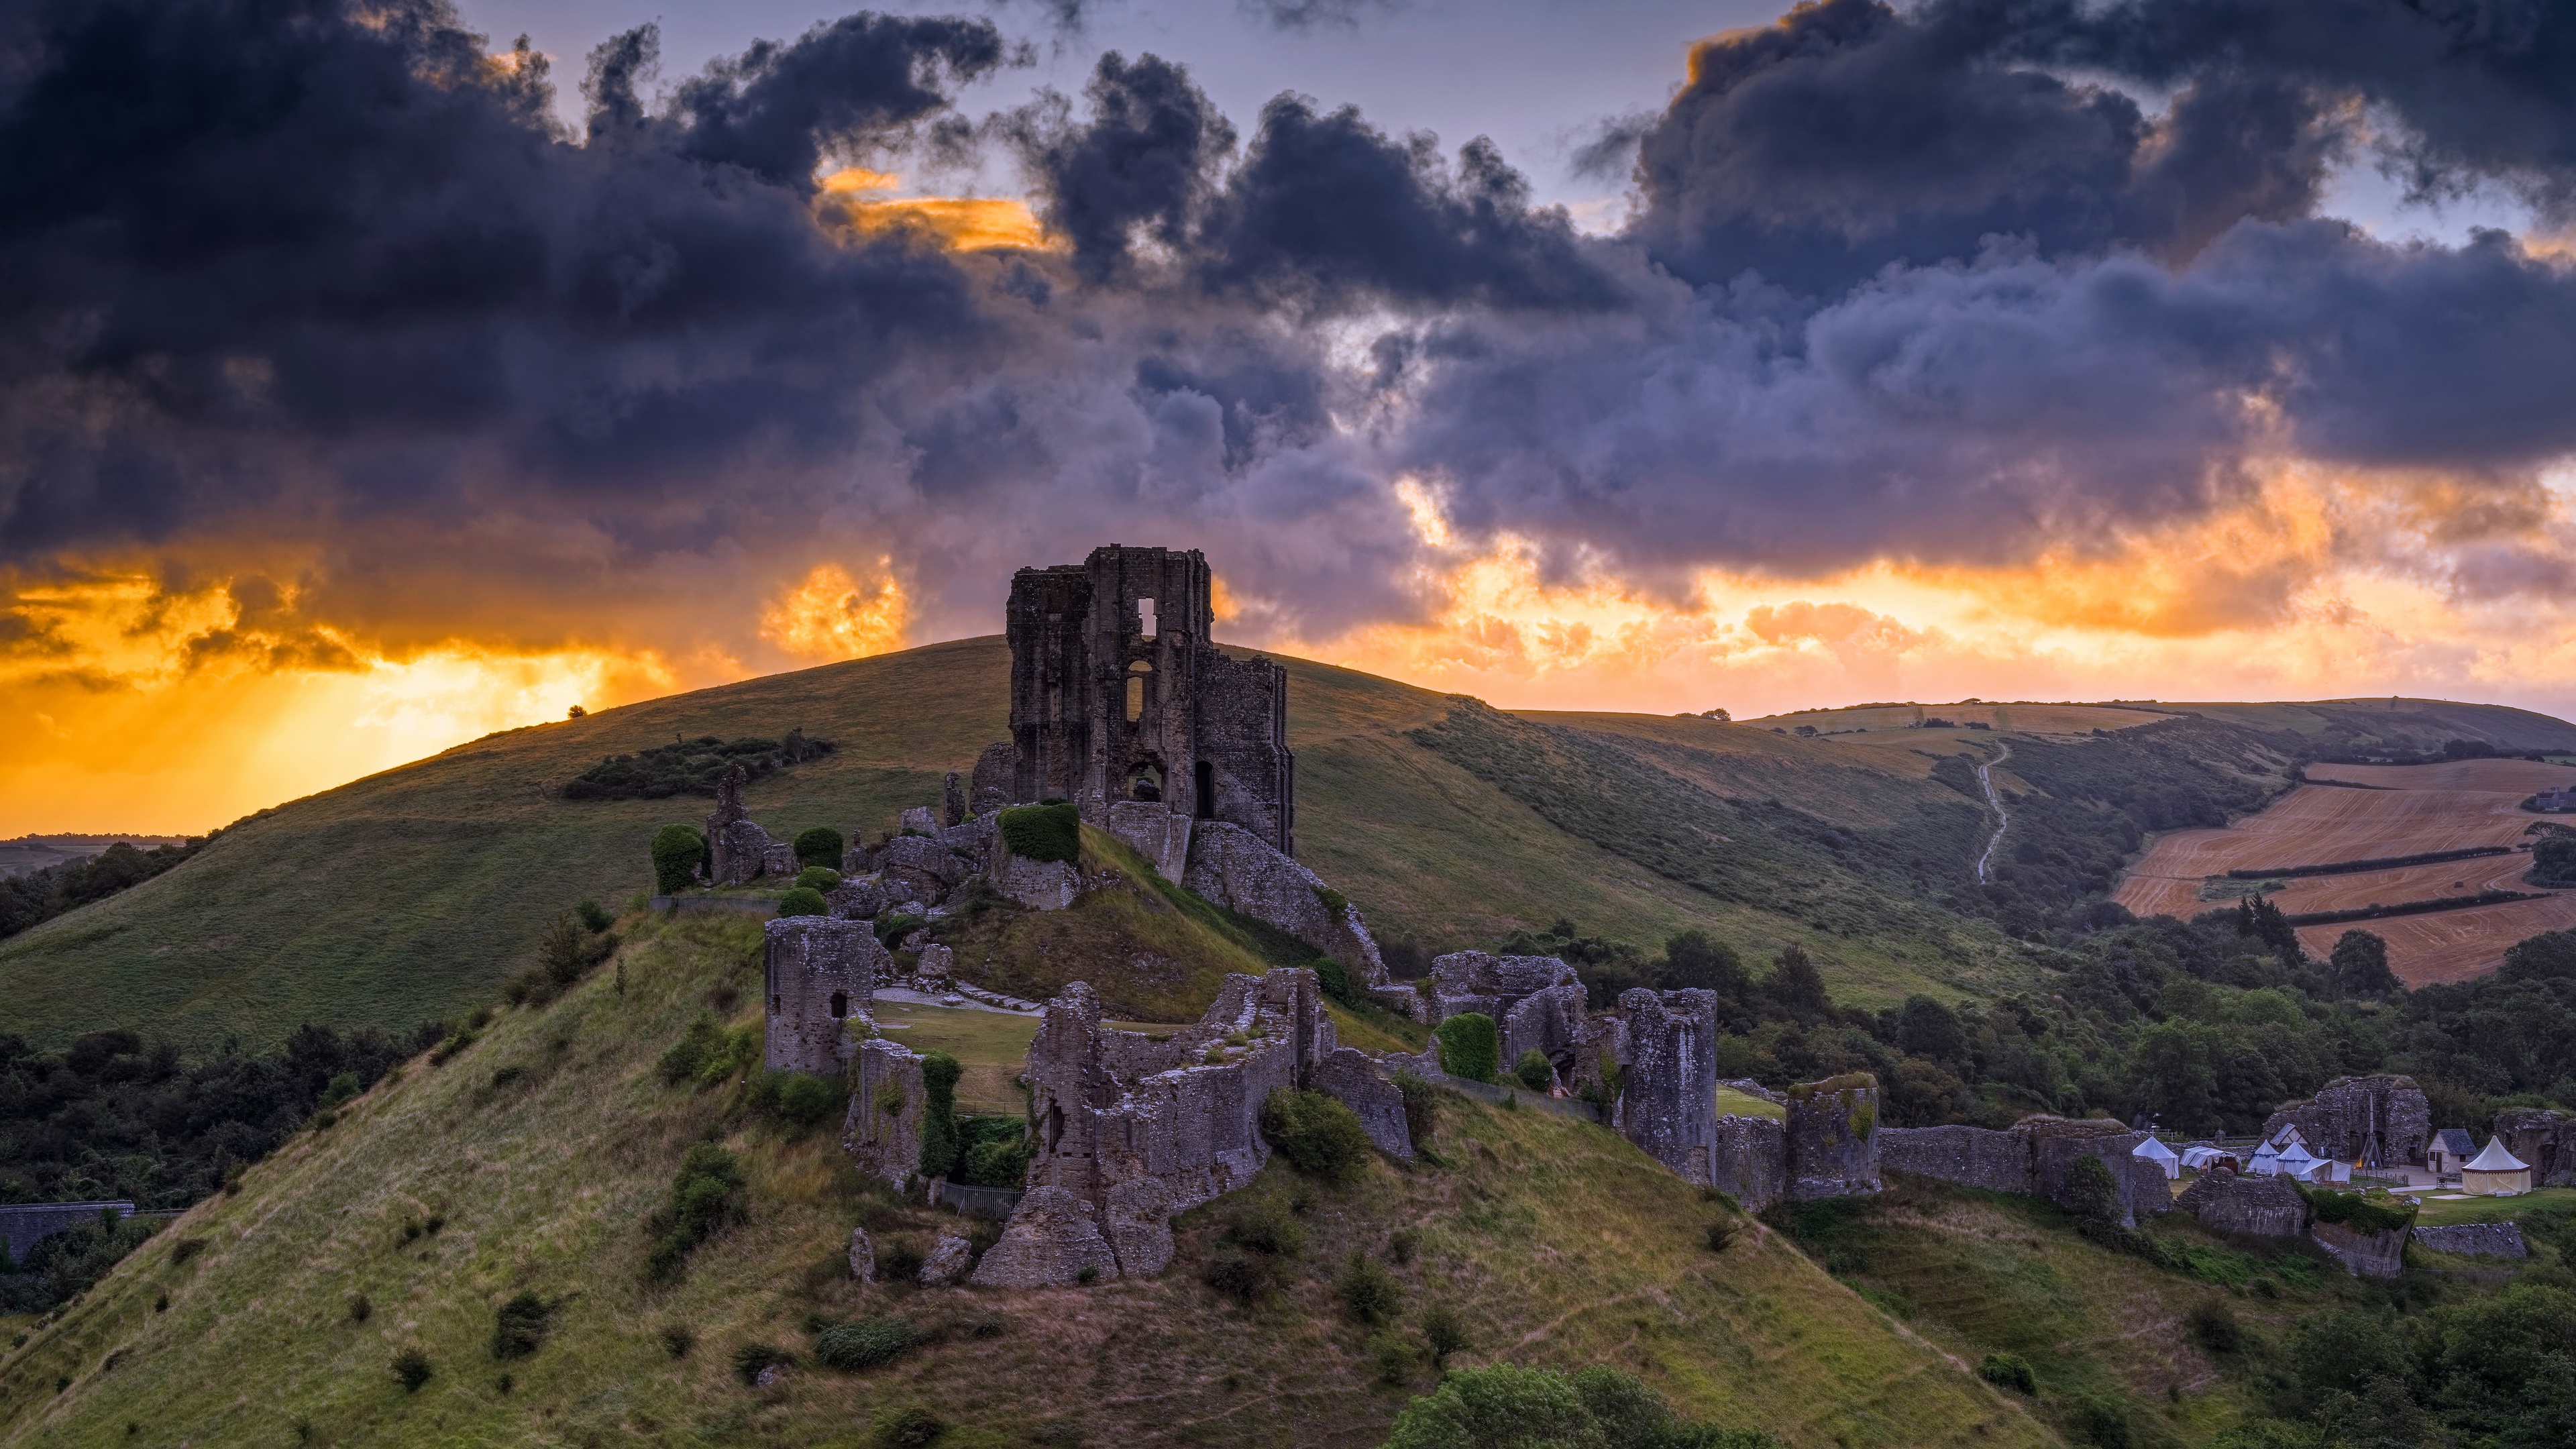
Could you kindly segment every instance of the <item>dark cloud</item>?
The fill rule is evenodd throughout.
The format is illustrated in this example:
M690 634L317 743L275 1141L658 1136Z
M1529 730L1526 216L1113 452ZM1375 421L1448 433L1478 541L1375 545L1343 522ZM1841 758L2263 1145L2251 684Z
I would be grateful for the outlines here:
M1357 29L1364 19L1403 8L1407 0L1238 0L1244 12L1258 21L1280 30L1301 31L1322 28Z
M1016 131L1032 168L1043 180L1046 220L1072 247L1075 266L1088 280L1106 281L1129 271L1131 244L1139 230L1166 249L1186 247L1191 226L1214 193L1219 169L1236 142L1232 126L1189 80L1186 69L1149 54L1131 64L1115 51L1102 56L1086 91L1092 118L1084 127L1038 113L1024 116Z

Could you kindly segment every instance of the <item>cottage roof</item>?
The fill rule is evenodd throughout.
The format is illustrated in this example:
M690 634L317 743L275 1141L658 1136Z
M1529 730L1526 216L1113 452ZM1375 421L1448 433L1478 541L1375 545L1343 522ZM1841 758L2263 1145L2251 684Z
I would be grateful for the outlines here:
M2527 1170L2528 1164L2521 1162L2503 1147L2500 1137L2491 1137L2485 1149L2473 1160L2465 1164L2464 1170L2484 1172L2507 1172Z
M2472 1135L2464 1128L2441 1128L2435 1135L2439 1145L2447 1153L2464 1159L2476 1151Z
M2295 1123L2285 1123L2278 1133L2273 1136L2267 1145L2280 1146L2303 1144L2304 1139Z

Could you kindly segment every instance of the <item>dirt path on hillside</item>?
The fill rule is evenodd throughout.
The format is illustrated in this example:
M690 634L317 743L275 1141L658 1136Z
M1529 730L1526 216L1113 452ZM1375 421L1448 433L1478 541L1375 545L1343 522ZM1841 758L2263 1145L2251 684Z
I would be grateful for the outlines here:
M1998 824L1976 866L1976 875L1980 884L1988 883L1990 859L2000 844L2009 823L2009 816L1991 779L1990 767L2010 759L2010 744L2004 743L1999 754L1991 761L1981 762L1976 767L1976 774L1990 807L1997 817Z

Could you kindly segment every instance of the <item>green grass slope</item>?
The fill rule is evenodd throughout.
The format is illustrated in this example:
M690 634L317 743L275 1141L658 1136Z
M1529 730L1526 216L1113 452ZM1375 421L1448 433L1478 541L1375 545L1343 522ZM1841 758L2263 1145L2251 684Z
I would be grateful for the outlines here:
M863 1444L877 1415L919 1406L949 1423L949 1449L1034 1443L1369 1446L1433 1373L1417 1360L1383 1383L1370 1334L1412 1342L1434 1306L1459 1314L1470 1342L1452 1363L1612 1364L1645 1377L1695 1418L1768 1428L1802 1448L2056 1443L2048 1428L1767 1232L1749 1226L1723 1255L1707 1250L1704 1225L1722 1211L1605 1130L1548 1114L1448 1101L1436 1165L1371 1164L1353 1186L1328 1188L1274 1167L1253 1189L1183 1218L1179 1259L1160 1279L1031 1293L855 1285L842 1262L851 1226L916 1249L967 1221L896 1202L858 1179L826 1130L795 1136L746 1111L736 1087L665 1086L655 1059L704 1010L756 1021L756 928L739 918L630 919L622 955L548 1007L506 1010L444 1065L418 1060L167 1229L0 1361L0 1444L46 1446ZM714 1139L741 1157L747 1215L697 1248L676 1284L646 1283L650 1222L690 1144ZM1274 1297L1242 1309L1201 1283L1218 1234L1247 1197L1293 1205L1311 1236ZM931 1340L888 1367L840 1374L811 1361L812 1325L891 1314ZM1379 1259L1399 1287L1392 1321L1375 1331L1349 1318L1331 1284L1354 1250ZM552 1307L542 1346L508 1362L493 1357L497 1309L523 1292ZM801 1359L770 1387L748 1387L731 1369L737 1349L761 1342ZM408 1349L426 1357L431 1377L407 1392L389 1368Z
M703 817L708 801L564 801L560 785L604 755L634 751L679 735L777 735L792 727L839 743L838 752L754 783L746 793L756 819L782 835L815 824L882 830L903 807L937 800L942 771L968 768L984 744L1006 731L1007 649L988 637L774 676L500 734L262 813L174 871L0 944L0 1025L46 1045L114 1025L205 1049L231 1035L253 1045L276 1041L302 1021L400 1026L469 1009L524 965L546 918L584 896L617 903L648 885L644 845L659 824ZM1291 659L1290 735L1300 759L1300 856L1362 906L1383 939L1414 939L1433 950L1492 944L1509 931L1571 917L1589 931L1649 944L1695 924L1764 956L1788 939L1809 945L1838 989L1868 1001L1935 984L1907 959L1912 945L1855 938L1769 907L1755 894L1721 899L1556 822L1416 735L1473 704L1352 671ZM1807 744L1771 759L1775 789L1821 805L1873 793L1843 788L1844 767Z

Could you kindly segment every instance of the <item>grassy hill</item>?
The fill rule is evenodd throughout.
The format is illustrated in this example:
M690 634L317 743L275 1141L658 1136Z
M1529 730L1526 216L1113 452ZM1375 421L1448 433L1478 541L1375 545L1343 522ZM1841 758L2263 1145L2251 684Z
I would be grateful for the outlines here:
M1366 1446L1434 1375L1419 1359L1382 1373L1372 1332L1342 1311L1331 1283L1354 1250L1376 1258L1398 1283L1399 1306L1380 1334L1407 1344L1434 1306L1460 1315L1469 1344L1451 1363L1610 1364L1640 1375L1703 1421L1766 1428L1802 1448L2057 1443L2049 1427L1769 1232L1747 1225L1723 1255L1708 1250L1705 1224L1726 1213L1603 1128L1449 1098L1434 1163L1405 1171L1378 1161L1347 1189L1293 1177L1280 1162L1252 1189L1182 1219L1180 1258L1158 1279L1034 1293L859 1286L842 1261L853 1224L888 1249L967 1222L900 1203L859 1181L827 1129L798 1135L747 1109L736 1087L666 1086L655 1061L705 1011L757 1022L756 927L736 917L629 918L623 953L548 1007L504 1010L443 1065L420 1058L169 1227L0 1362L0 1444L317 1445L862 1444L877 1415L919 1406L949 1423L949 1449L1037 1443ZM650 1223L692 1143L719 1141L741 1159L747 1217L699 1246L676 1284L647 1283ZM1290 1208L1311 1235L1276 1297L1240 1308L1200 1280L1225 1223L1255 1200ZM892 1365L845 1374L812 1363L813 1325L878 1316L904 1317L930 1341ZM542 1345L523 1358L494 1358L497 1310L523 1292L550 1309ZM735 1376L737 1350L769 1343L802 1360L765 1388ZM424 1356L430 1376L407 1392L390 1367L408 1349Z
M1759 963L1793 940L1809 950L1840 1000L1878 1007L1920 990L1944 998L2009 994L2043 979L2005 932L2028 930L2027 902L2098 888L2134 843L2138 782L2228 811L2261 802L2307 743L2360 738L2433 745L2464 731L2519 747L2576 747L2576 729L2526 712L2426 701L2247 706L1991 707L1995 730L1968 730L1964 709L1937 707L1956 728L1899 728L1925 713L1915 705L1781 717L1830 731L1816 738L1691 718L1505 712L1349 670L1289 658L1291 741L1299 756L1299 855L1364 909L1381 938L1437 953L1560 921L1652 950L1673 931L1700 926ZM0 943L0 1026L52 1046L84 1031L123 1026L203 1051L229 1038L263 1046L305 1021L400 1028L472 1009L526 964L545 920L581 898L626 903L648 884L644 844L659 824L702 817L706 800L566 801L561 785L598 760L682 737L805 734L838 742L837 752L754 782L746 796L759 822L781 835L816 824L881 831L1006 729L1007 648L985 637L759 679L492 736L252 817L170 873ZM1970 761L2000 758L1999 787L2071 802L2063 811L2018 810L2002 897L1972 878L1992 825ZM1212 976L1151 1005L1186 1015Z

